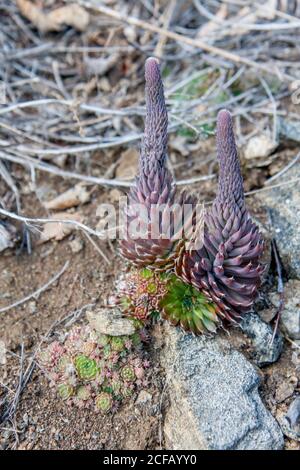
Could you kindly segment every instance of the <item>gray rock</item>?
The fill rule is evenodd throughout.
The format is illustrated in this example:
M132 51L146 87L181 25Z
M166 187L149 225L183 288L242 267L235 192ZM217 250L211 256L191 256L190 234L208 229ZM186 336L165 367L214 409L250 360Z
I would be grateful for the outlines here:
M6 352L7 353L6 347L4 341L0 340L0 366L2 366L6 364L7 362Z
M281 319L280 323L281 327L287 334L291 339L300 339L300 280L289 280L284 286L284 295L285 301L284 308L281 315ZM271 301L276 308L279 304L279 295L276 293L270 293L269 296Z
M263 404L258 393L259 378L255 369L245 358L242 354L232 349L228 340L218 337L211 338L205 337L195 337L181 333L178 329L166 326L166 345L162 353L162 361L165 366L170 400L170 405L165 415L164 431L167 449L183 449L187 450L206 449L224 450L229 449L281 449L283 445L283 436L277 423Z
M152 395L148 392L145 390L141 390L137 398L135 403L138 405L144 405L152 401Z
M273 228L279 251L285 265L289 270L290 276L300 279L300 232L299 228L300 212L300 199L299 182L290 184L286 184L268 191L258 194L258 197L266 208L269 209ZM300 177L300 165L298 164L286 172L280 179L280 183L285 183ZM274 184L277 183L275 179Z
M12 248L14 245L16 241L16 236L17 232L16 228L13 225L6 223L5 227L0 220L0 253L8 248ZM1 166L1 161L0 164Z
M268 365L277 361L282 351L283 345L283 340L282 335L278 331L272 343L273 330L272 327L261 319L258 314L253 312L245 315L240 325L243 331L248 337L252 339L252 345L255 351L254 352L253 360L260 367Z
M127 318L121 318L121 312L116 308L99 308L94 311L87 311L86 314L87 319L93 329L94 329L99 333L114 336L132 335L136 331L132 321Z
M286 415L279 418L279 422L282 430L285 435L290 438L296 440L300 442L300 397L296 397L291 404Z

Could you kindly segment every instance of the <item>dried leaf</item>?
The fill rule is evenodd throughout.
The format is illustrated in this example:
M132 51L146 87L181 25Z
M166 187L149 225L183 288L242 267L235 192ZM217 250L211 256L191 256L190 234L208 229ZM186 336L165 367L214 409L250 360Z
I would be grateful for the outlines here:
M133 179L136 175L137 173L138 161L139 155L138 157L138 152L135 148L131 148L126 150L126 151L122 153L116 170L116 177L125 180L129 180Z
M269 135L265 134L261 134L251 138L248 142L244 150L244 156L246 159L261 158L269 156L278 146L278 142L273 140Z
M23 16L27 18L40 32L56 31L60 31L66 26L70 26L79 31L83 31L87 28L89 21L89 15L85 9L74 3L58 8L49 12L45 12L29 0L17 0L17 4Z
M43 230L41 234L41 237L38 243L41 244L46 242L52 239L59 241L68 236L71 232L75 230L76 226L72 224L60 222L49 222L44 225ZM72 220L77 222L81 222L84 220L80 214L72 214L60 212L55 214L55 219L68 220Z
M103 57L97 58L84 57L84 62L86 66L86 71L87 75L96 75L100 76L105 74L106 73L118 62L120 58L119 54L116 53L104 58Z
M58 196L52 200L45 203L45 207L50 210L62 210L73 207L80 205L78 204L83 204L89 201L90 197L89 193L82 184L77 184L77 185L63 193Z
M0 223L0 252L1 252L8 248L12 248L14 246L16 239L16 230L14 226L10 225L5 226Z

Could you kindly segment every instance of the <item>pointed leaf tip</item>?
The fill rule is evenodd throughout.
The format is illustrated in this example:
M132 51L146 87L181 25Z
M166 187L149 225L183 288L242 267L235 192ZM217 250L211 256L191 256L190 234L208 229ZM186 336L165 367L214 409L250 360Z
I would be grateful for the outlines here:
M221 126L230 124L232 121L232 116L230 112L226 109L221 109L223 110L220 110L217 117L217 121Z
M223 109L219 111L217 118L217 141L221 140L222 141L226 140L231 137L234 141L233 130L233 121L231 113L226 109Z
M145 65L145 77L146 83L150 85L154 85L161 80L160 69L159 62L156 58L152 57L151 57L146 60Z

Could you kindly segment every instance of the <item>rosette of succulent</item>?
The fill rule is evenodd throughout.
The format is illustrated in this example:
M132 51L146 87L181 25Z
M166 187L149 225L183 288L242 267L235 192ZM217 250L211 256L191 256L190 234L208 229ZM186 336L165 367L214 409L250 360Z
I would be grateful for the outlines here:
M144 324L148 323L152 319L159 315L159 307L158 302L167 291L168 274L158 273L147 268L137 269L134 268L126 273L121 275L116 284L116 294L110 298L110 304L118 306L124 315Z
M147 373L150 364L140 346L142 340L139 331L129 336L111 336L98 333L90 325L73 327L64 341L54 341L42 350L38 357L38 363L50 381L51 385L56 388L58 396L68 404L77 406L81 408L92 408L103 413L115 410L121 402L127 399L141 388L148 386Z
M144 268L139 270L134 269L123 275L117 284L117 294L111 301L113 304L118 305L124 315L146 324L161 314L162 318L169 320L171 324L180 326L184 330L199 334L206 332L215 332L218 325L219 321L214 304L202 293L191 285L184 282L172 273L160 273L154 272L149 269Z

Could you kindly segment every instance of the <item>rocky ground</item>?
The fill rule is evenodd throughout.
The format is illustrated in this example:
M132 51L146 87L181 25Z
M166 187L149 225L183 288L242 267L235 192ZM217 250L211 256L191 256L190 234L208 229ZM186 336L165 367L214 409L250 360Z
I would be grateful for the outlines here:
M240 329L231 329L216 338L194 338L159 322L152 328L150 345L146 347L152 364L150 387L137 394L112 415L100 416L89 410L70 409L58 400L40 371L36 368L19 399L13 420L1 425L1 448L114 448L135 449L164 447L169 448L263 448L299 448L297 424L290 425L284 417L299 393L299 317L299 274L297 270L297 230L294 223L298 216L298 190L288 187L273 189L270 197L261 196L252 207L252 212L264 223L263 214L270 200L280 216L275 219L280 225L274 225L275 235L285 268L284 290L286 299L278 334L270 346L273 331L272 322L278 302L276 270L272 263L256 308L257 312L245 317ZM0 279L3 287L1 303L3 307L37 289L62 268L66 260L70 263L56 282L39 295L31 298L17 307L1 313L1 339L7 351L1 366L2 400L2 414L10 400L14 398L21 372L26 370L30 356L46 333L46 343L70 328L70 322L85 322L85 311L103 303L111 293L118 274L125 267L115 251L115 245L103 244L103 251L109 259L109 264L80 233L73 232L60 241L52 241L35 246L30 256L24 252L18 255L12 250L6 250L1 256ZM89 202L79 208L87 219L92 220L98 203L107 197L99 190L93 189ZM20 343L24 348L24 358L20 359ZM270 236L269 227L265 225L265 238ZM66 318L61 324L56 325L57 320ZM272 254L267 249L266 258ZM29 208L31 198L27 195ZM115 197L112 189L110 197Z
M19 212L31 218L75 220L77 226L19 221L0 215L0 449L196 449L300 449L300 279L299 104L291 99L292 87L285 74L296 75L298 56L295 39L283 32L279 38L269 31L235 29L234 36L218 23L217 27L191 2L184 2L170 14L169 26L186 39L177 41L113 19L92 10L89 17L83 13L78 24L68 10L63 23L56 21L63 16L29 15L27 1L1 2L1 49L3 41L3 70L0 78L7 83L8 102L17 103L16 107L1 106L0 139L0 206L14 214ZM117 208L119 199L136 173L140 134L143 124L143 66L145 58L152 54L162 56L162 67L170 114L169 166L176 180L196 193L201 201L210 202L215 195L217 166L214 133L216 111L225 105L233 112L249 211L260 226L266 242L264 261L268 267L258 301L252 314L247 315L238 328L231 328L215 337L195 338L158 321L149 329L150 341L143 347L151 365L148 386L137 392L112 413L102 415L91 410L65 406L34 361L36 351L53 340L62 338L73 325L86 323L86 310L95 311L103 306L114 290L116 279L127 268L118 255L117 241L96 238L94 230L99 230L99 204L112 203ZM161 2L159 9L151 12L145 2L116 1L109 2L112 7L166 27L169 23L161 13L169 2ZM235 53L282 72L282 80L258 68L223 58L222 51L234 48ZM218 56L185 43L193 37L207 39L221 49ZM240 23L238 5L225 3L220 14ZM285 298L277 334L273 339L276 314ZM269 19L242 12L246 23ZM48 11L55 6L53 0L37 2ZM77 229L82 222L92 231Z

